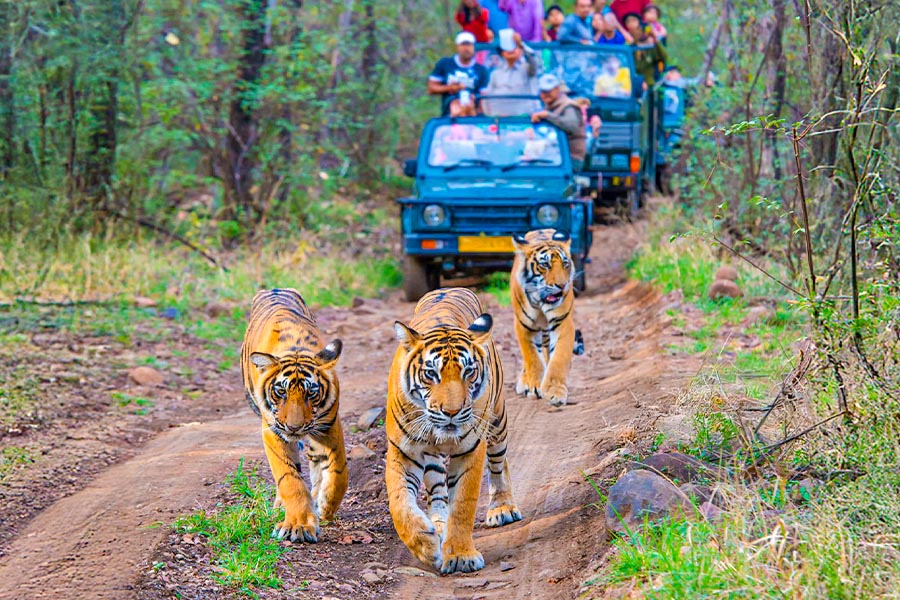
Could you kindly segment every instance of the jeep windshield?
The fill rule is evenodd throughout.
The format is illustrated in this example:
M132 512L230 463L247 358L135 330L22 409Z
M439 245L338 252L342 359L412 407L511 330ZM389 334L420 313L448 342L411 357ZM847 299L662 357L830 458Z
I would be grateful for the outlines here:
M428 166L443 168L444 172L460 169L477 169L483 171L498 169L505 172L514 169L519 165L533 167L560 167L563 160L560 149L556 129L545 124L489 122L457 122L438 125L434 130L428 154Z
M618 50L609 48L589 47L585 48L569 45L565 45L544 50L544 57L547 62L545 70L553 73L563 80L570 90L569 95L573 97L584 97L592 100L602 98L628 98L632 96L632 74L630 68L630 57L627 49Z

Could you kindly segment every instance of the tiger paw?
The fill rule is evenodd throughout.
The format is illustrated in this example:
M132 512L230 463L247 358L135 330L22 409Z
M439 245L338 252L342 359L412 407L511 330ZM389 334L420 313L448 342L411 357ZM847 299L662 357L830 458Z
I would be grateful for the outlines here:
M498 527L522 520L521 513L515 504L503 504L489 509L486 516L485 522L488 527Z
M484 560L480 552L473 548L470 550L457 553L448 552L444 558L442 566L440 568L441 572L445 574L458 573L469 573L483 569L485 565Z
M436 527L429 522L428 526L417 531L407 545L410 550L419 560L436 568L440 568L443 563L442 552L441 548L442 544L442 534L438 531Z
M277 524L272 533L272 537L280 540L287 539L293 542L298 542L317 543L320 530L317 517L313 512L305 513L300 513L286 514L285 520Z
M568 391L567 387L564 383L552 382L546 382L541 388L541 397L548 400L549 404L552 406L562 406L567 404Z
M540 383L536 378L527 375L523 372L519 377L516 387L517 394L527 396L532 395L537 398L541 398Z

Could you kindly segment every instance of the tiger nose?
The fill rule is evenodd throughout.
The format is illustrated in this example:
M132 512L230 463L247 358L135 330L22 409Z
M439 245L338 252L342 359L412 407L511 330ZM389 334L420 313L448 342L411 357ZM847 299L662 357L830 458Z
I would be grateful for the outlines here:
M442 407L441 409L441 413L449 417L452 417L459 413L461 409L461 407L457 408L446 408Z
M286 425L286 429L291 433L295 433L301 430L303 426L301 425L292 426L290 425Z

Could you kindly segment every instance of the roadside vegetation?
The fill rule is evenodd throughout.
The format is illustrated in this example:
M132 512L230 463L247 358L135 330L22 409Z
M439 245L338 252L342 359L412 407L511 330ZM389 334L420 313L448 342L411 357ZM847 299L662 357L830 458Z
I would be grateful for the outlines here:
M629 265L632 276L653 282L665 293L671 326L684 335L669 351L700 356L704 366L673 411L689 415L692 435L668 446L722 468L721 480L708 482L718 496L716 506L687 518L666 518L614 538L614 556L592 583L602 587L623 587L649 598L744 597L788 598L805 597L852 598L892 596L900 586L900 496L898 424L900 377L897 326L898 155L896 140L898 72L896 31L884 26L898 17L895 4L811 3L806 10L775 1L764 5L725 0L704 21L711 34L707 57L721 78L716 88L697 92L676 180L677 199L653 212L646 243ZM706 298L716 272L725 263L737 268L741 298ZM760 39L768 40L762 53L752 50ZM667 444L663 434L647 450Z

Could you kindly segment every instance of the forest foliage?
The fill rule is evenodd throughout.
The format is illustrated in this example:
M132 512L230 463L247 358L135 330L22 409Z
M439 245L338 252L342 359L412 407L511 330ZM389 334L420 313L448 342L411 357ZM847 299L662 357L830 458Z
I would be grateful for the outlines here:
M396 168L391 158L413 138L418 120L410 116L435 109L420 92L426 71L450 30L441 11L424 11L413 1L351 0L336 4L296 0L27 0L0 3L0 176L3 185L0 224L10 232L29 230L53 237L59 228L100 232L112 218L161 227L190 239L219 239L226 247L266 228L281 231L303 226L311 205L328 186L329 172L369 186L391 178Z

